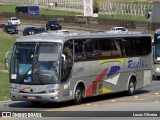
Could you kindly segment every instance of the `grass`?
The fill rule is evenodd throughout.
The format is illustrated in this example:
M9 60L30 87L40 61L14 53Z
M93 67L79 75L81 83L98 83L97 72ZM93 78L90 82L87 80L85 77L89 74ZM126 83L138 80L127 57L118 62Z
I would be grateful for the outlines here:
M48 8L44 9L45 8L41 9L40 10L40 14L49 15L53 15L68 16L74 16L78 14L81 14L79 13L74 12L62 11L56 10L46 9ZM18 5L12 4L0 4L0 12L8 12L15 13L15 7Z
M81 13L73 12L62 11L58 10L54 10L48 9L49 10L45 9L40 9L40 14L48 15L52 15L65 16L74 16L78 14L82 14Z
M12 4L0 4L0 12L13 12L11 13L15 12L15 7L18 5Z
M9 100L10 98L9 93L10 95L9 90L10 90L9 85L9 74L6 72L0 71L0 94L1 92L0 97L0 101L5 100Z
M5 69L5 55L7 51L11 51L14 43L17 38L16 36L5 33L1 31L0 32L0 37L1 35L0 40L0 100L6 100L10 99L9 94L9 74Z

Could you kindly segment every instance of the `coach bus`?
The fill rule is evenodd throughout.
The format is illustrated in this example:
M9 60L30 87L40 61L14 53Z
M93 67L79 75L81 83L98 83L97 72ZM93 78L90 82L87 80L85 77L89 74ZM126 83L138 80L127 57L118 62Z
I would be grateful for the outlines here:
M155 76L156 74L159 78L160 74L160 29L158 29L155 31L154 38L154 45L153 49L154 47L153 52L153 54L154 58L153 56L154 60L153 59L154 62L154 71L153 71Z
M138 89L147 86L151 84L152 76L152 47L152 43L150 34L139 32L128 33L126 32L122 33L120 32L115 34L109 33L96 33L74 34L54 34L50 33L40 34L32 36L22 37L17 40L14 45L13 50L10 66L10 87L11 99L15 101L30 101L33 105L37 105L43 101L54 102L59 102L73 100L75 104L80 104L83 98L93 96L117 92L124 91L130 95L134 95L137 88Z
M15 12L18 13L22 13L35 14L39 14L40 13L39 6L18 6L15 8Z

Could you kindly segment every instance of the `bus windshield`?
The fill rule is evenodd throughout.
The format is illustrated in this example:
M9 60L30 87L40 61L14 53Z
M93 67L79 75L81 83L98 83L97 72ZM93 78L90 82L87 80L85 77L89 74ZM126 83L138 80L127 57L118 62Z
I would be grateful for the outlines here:
M32 14L39 14L39 7L37 6L30 6L29 9L29 13Z
M11 62L11 82L14 83L34 85L55 84L57 84L59 81L59 57L61 45L58 43L34 43L16 43L14 47L14 50Z

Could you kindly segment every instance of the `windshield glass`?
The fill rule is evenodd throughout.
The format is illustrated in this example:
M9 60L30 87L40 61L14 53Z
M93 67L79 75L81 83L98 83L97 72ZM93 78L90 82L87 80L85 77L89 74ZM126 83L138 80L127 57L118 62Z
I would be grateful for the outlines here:
M12 18L12 20L18 20L18 18Z
M31 6L33 7L29 7L30 12L31 11L36 11L40 9L36 6Z
M155 56L156 60L158 56L160 60L160 35L156 35L158 36L155 36Z
M13 28L14 29L18 28L17 27L13 25L9 25L5 27L11 29Z
M117 28L117 30L126 31L126 29L124 28Z
M47 84L54 84L59 82L59 61L58 61L60 50L60 44L58 43L16 43L14 49L14 51L11 62L11 82L15 83L40 85Z
M59 21L49 21L50 24L59 24Z

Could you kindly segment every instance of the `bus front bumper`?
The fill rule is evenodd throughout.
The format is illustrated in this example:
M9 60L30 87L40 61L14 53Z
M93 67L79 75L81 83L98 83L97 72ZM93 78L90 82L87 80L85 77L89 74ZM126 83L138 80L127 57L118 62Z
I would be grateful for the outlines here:
M15 101L37 101L52 102L61 102L59 101L58 92L54 93L39 94L35 94L25 93L21 93L11 92L10 95L12 100Z

